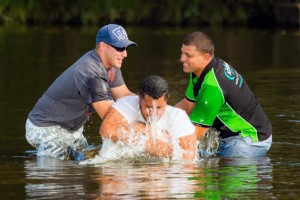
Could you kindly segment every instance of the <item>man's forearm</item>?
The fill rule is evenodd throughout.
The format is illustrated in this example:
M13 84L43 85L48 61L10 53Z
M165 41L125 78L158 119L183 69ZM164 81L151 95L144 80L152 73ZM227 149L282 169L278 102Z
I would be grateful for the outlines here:
M151 155L153 156L162 157L168 157L172 155L173 153L173 149L172 144L169 144L158 139L152 139L150 138L145 144L145 151Z

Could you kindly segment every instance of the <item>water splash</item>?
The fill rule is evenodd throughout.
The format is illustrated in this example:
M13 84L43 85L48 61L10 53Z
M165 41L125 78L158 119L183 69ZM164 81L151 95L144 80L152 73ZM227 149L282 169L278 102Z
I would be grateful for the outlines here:
M157 107L157 102L155 101L153 101L153 108L150 108L154 110L153 111L152 115L150 115L150 110L148 110L148 116L149 116L147 124L152 132L152 136L154 139L158 139L164 142L172 145L173 149L173 153L170 159L171 160L174 162L175 161L182 161L182 156L184 152L179 145L179 143L178 138L173 135L171 135L167 133L162 130L160 125L159 124L159 118L160 118Z
M159 158L151 156L145 151L145 144L147 140L149 140L150 136L139 133L138 136L134 130L130 128L128 134L129 138L127 142L124 142L120 140L115 143L109 139L103 138L103 142L102 147L98 155L94 158L90 159L80 162L80 164L97 164L114 161L121 162L146 162L150 161L161 162L183 162L182 155L183 155L183 151L179 145L178 138L170 135L163 131L159 121L159 116L156 103L154 100L152 110L148 109L147 113L149 117L146 123L146 130L151 131L151 137L154 139L158 139L173 145L173 153L171 157L163 158Z
M154 140L158 139L164 142L168 143L172 142L172 137L164 131L163 131L161 126L158 124L160 124L159 121L160 115L159 117L157 106L157 102L155 101L152 102L153 108L146 109L148 110L147 111L148 116L147 127L146 127L151 133L152 137ZM153 111L151 115L151 110L152 110L153 109Z
M200 138L198 146L199 155L201 158L212 157L216 156L218 149L220 141L219 136L219 132L212 128L211 128Z

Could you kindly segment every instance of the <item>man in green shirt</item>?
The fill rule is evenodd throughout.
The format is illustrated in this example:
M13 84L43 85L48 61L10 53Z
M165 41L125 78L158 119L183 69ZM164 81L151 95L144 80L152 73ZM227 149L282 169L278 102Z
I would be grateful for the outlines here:
M212 40L202 32L194 32L186 36L183 41L180 60L183 65L183 71L190 74L189 84L184 97L176 106L185 110L190 117L191 122L195 125L198 140L211 127L220 133L219 136L221 138L218 154L224 157L241 156L247 157L250 156L264 156L270 147L272 142L272 127L257 99L241 75L231 66L223 60L214 56L214 45Z

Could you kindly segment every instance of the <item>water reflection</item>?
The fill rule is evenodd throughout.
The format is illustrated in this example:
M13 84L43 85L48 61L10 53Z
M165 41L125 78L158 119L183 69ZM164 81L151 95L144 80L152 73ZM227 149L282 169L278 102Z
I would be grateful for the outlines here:
M98 199L147 199L180 198L193 198L195 190L199 190L199 186L197 186L197 181L189 179L193 173L196 173L195 165L163 164L147 164L147 165L123 163L112 163L101 166L101 174L92 177L99 185Z
M219 159L214 160L219 164L215 163L213 167L205 168L205 174L207 174L208 179L204 183L203 187L205 188L204 193L198 191L195 196L200 197L211 199L222 199L226 198L233 199L247 198L252 197L259 198L262 194L266 197L271 197L273 196L271 188L273 188L272 183L273 176L272 175L273 168L268 157L263 157L259 158L245 158ZM208 163L212 162L208 159Z
M269 157L255 158L245 158L223 159L224 158L202 159L196 164L162 163L154 161L145 163L139 162L109 162L87 167L80 165L76 162L60 161L52 158L38 157L37 159L25 160L25 170L26 184L25 189L27 198L34 199L47 199L51 198L56 199L60 198L101 199L169 199L173 198L186 199L222 199L258 198L262 195L267 198L273 196L272 192L273 170Z
M31 199L47 199L51 198L55 199L72 198L76 199L76 197L83 199L87 193L86 184L83 184L84 180L88 177L88 172L83 169L79 169L77 164L73 162L66 162L58 160L53 158L43 157L37 157L36 159L26 160L24 166L26 181L25 192L26 190L26 196Z
M112 163L101 165L101 174L92 177L99 185L98 194L97 199L148 199L152 198L159 199L167 198L208 199L214 199L254 197L259 197L260 194L271 197L272 181L272 168L268 156L263 158L243 159L244 158L226 159L215 158L203 160L197 164L148 164Z

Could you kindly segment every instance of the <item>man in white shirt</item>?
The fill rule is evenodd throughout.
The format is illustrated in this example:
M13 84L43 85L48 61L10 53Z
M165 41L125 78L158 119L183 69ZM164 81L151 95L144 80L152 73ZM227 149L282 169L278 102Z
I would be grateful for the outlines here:
M195 160L196 141L195 128L191 123L187 115L183 110L167 105L167 101L169 96L168 91L168 83L160 76L153 75L151 76L147 76L142 82L139 88L138 96L128 96L121 98L114 102L107 115L103 121L100 128L100 134L103 139L103 143L101 153L108 147L107 145L120 142L124 144L132 145L136 144L138 149L150 156L159 157L165 157L174 159Z

